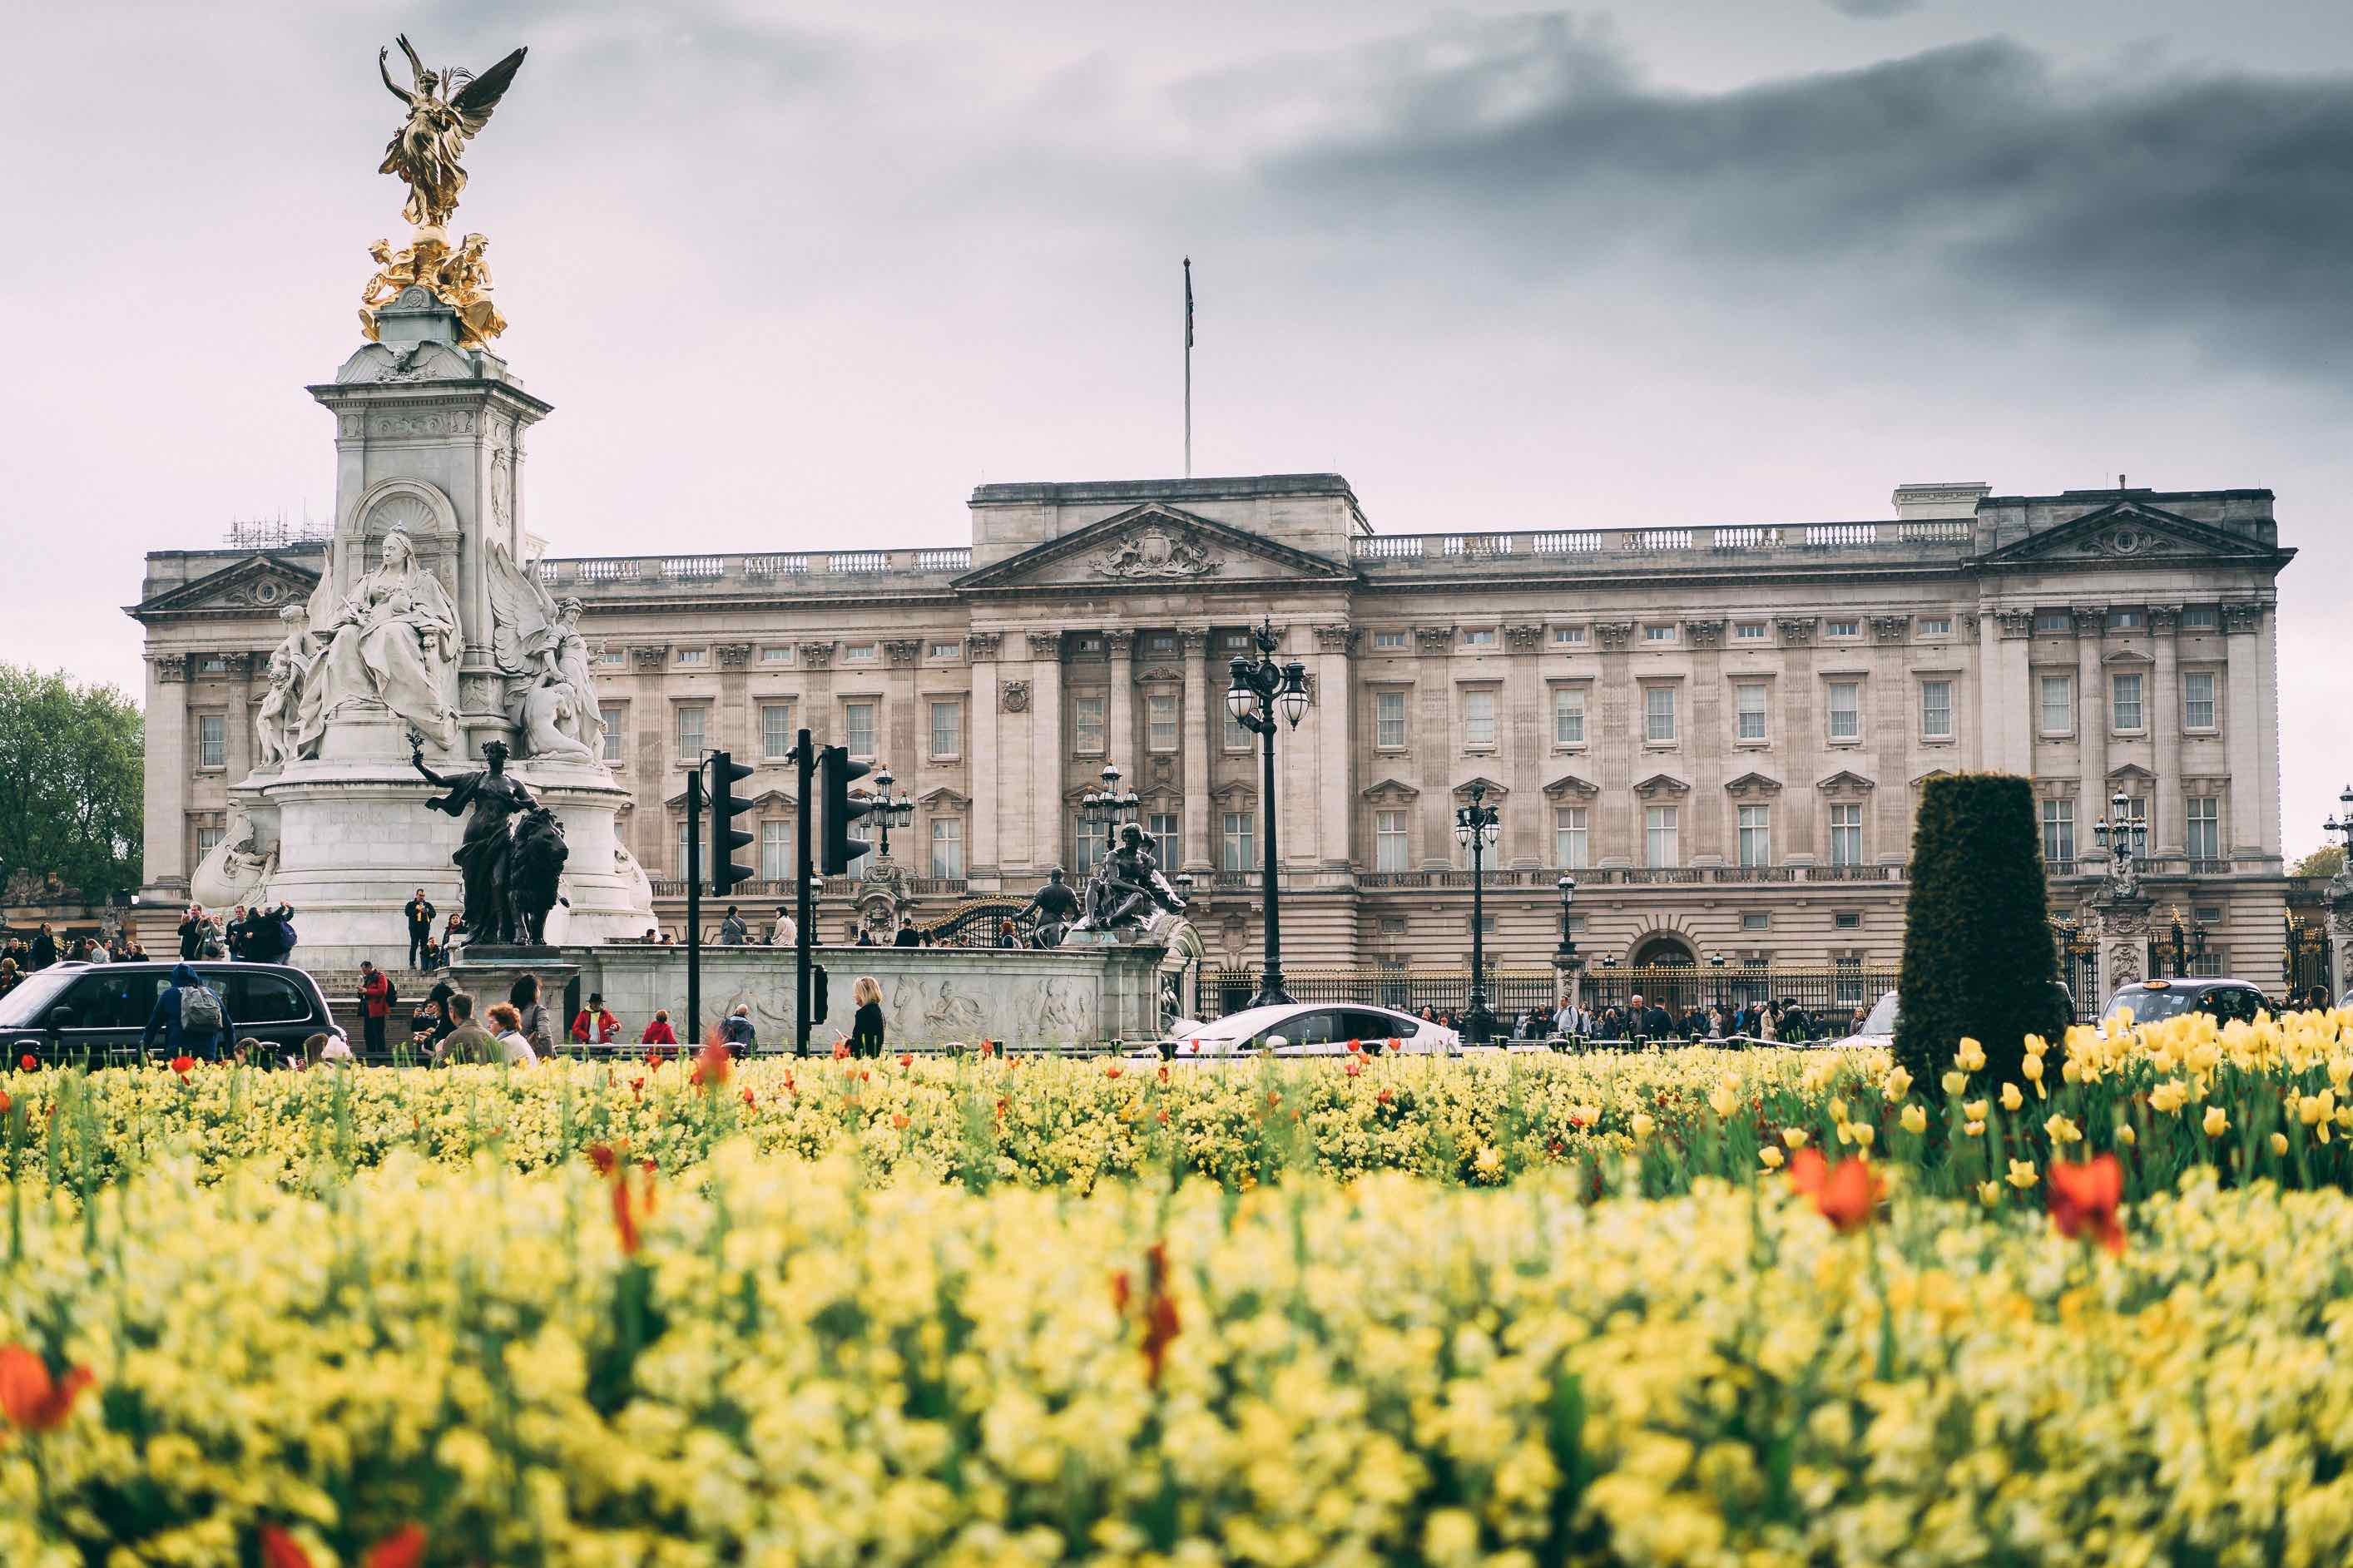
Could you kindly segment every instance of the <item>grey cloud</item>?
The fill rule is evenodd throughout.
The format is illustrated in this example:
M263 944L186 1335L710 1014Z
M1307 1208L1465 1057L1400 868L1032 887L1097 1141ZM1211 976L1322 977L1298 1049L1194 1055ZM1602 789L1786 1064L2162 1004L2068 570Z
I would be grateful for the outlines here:
M1944 299L1958 310L2055 312L2109 329L2188 332L2220 357L2332 366L2353 312L2337 265L2353 241L2353 80L2343 77L2066 74L2006 40L1957 46L1859 69L1788 79L1714 95L1663 92L1589 68L1590 38L1517 27L1494 39L1494 58L1459 59L1392 88L1386 124L1368 132L1305 139L1261 166L1270 188L1368 226L1446 227L1535 271L1567 271L1614 251L1632 250L1687 264L1711 276L1803 278ZM1562 89L1501 118L1461 112L1466 82L1557 79ZM1574 70L1514 58L1529 49L1567 51Z
M1859 19L1882 19L1907 13L1919 8L1924 0L1826 0L1832 9Z

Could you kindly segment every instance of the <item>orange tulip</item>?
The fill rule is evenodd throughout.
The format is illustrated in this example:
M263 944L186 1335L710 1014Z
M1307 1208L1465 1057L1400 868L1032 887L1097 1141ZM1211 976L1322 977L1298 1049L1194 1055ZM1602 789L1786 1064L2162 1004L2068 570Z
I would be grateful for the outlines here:
M362 1568L418 1568L423 1561L426 1534L421 1525L412 1522L403 1526L370 1548L363 1559Z
M2095 1241L2113 1254L2121 1255L2125 1248L2125 1234L2116 1215L2123 1194L2123 1169L2114 1153L2106 1153L2083 1164L2052 1163L2048 1170L2048 1206L2055 1226L2064 1237Z
M74 1367L61 1378L54 1378L41 1354L19 1343L0 1347L0 1411L17 1430L39 1434L56 1428L67 1419L80 1392L95 1380L87 1367Z
M715 1089L724 1084L732 1069L732 1058L723 1038L714 1030L699 1054L690 1081L693 1086Z
M1820 1150L1810 1146L1798 1149L1790 1159L1788 1180L1793 1189L1808 1195L1820 1214L1841 1232L1852 1231L1870 1223L1884 1187L1864 1160L1845 1160L1831 1167Z
M306 1550L283 1528L275 1524L263 1525L259 1533L260 1555L266 1568L312 1568L312 1561Z

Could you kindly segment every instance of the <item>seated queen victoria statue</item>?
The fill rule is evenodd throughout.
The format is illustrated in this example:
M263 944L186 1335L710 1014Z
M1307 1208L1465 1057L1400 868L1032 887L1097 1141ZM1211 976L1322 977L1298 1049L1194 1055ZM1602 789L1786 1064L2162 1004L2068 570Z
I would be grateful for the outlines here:
M459 728L450 694L459 644L459 618L442 584L418 563L408 533L396 528L384 538L379 565L366 574L321 631L328 640L316 674L322 686L326 719L351 702L378 701L425 737L446 749L455 743Z

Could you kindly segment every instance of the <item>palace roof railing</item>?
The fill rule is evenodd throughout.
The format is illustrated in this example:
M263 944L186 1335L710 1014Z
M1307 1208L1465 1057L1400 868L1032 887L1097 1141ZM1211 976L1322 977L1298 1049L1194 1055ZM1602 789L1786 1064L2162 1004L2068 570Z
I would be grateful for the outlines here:
M1707 562L1725 557L1797 563L1813 560L1913 558L1932 561L1957 560L1968 553L1973 539L1970 520L1845 521L1799 524L1587 529L1367 535L1355 539L1352 552L1356 564L1371 571L1443 568L1524 562L1535 567L1567 559L1599 568L1614 563L1670 564L1683 557Z

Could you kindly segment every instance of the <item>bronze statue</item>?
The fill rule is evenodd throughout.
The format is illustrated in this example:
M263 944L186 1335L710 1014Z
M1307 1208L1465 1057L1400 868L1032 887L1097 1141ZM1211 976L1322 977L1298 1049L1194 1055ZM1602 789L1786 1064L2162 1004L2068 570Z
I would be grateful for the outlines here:
M512 844L511 819L538 805L522 781L505 773L508 748L501 741L491 740L483 748L484 770L445 777L426 767L420 746L412 746L412 764L427 782L448 792L427 800L427 807L456 816L471 806L460 846L451 858L461 870L464 890L461 921L471 941L496 941L502 933L500 892L504 861Z
M1187 905L1161 875L1142 828L1132 821L1120 828L1117 845L1100 865L1087 887L1086 911L1074 929L1088 931L1108 931L1116 926L1142 924L1158 909L1177 915Z
M560 820L544 805L533 805L515 817L511 840L498 863L495 879L498 908L498 941L536 944L543 942L546 919L560 901L559 881L568 851Z
M396 39L412 69L414 90L398 86L386 68L389 49L379 50L379 69L386 89L406 107L407 118L390 143L379 172L398 175L410 188L403 215L419 229L441 227L452 215L468 178L459 160L469 139L481 132L521 66L527 50L520 47L480 75L455 68L435 72L427 69L404 34Z
M1066 884L1064 868L1057 867L1050 871L1049 882L1040 888L1015 918L1026 918L1034 911L1039 917L1031 941L1034 947L1048 948L1058 946L1080 910L1079 896Z

